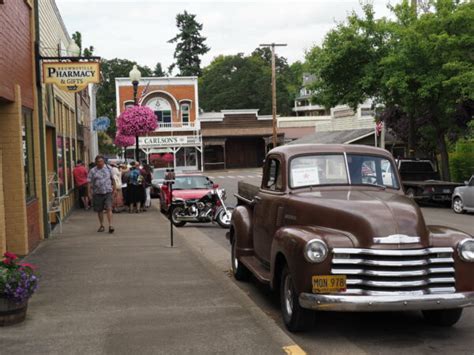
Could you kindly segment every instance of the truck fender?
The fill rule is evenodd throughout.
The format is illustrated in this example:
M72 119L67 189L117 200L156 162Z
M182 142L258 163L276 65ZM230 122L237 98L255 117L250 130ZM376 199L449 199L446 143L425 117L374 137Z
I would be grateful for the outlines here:
M250 207L241 205L236 207L232 213L231 226L230 231L229 240L232 244L235 238L236 244L236 257L244 256L253 255L252 223L252 210Z
M284 265L288 265L290 272L296 275L294 282L297 290L302 290L310 275L313 274L330 274L331 270L331 257L318 264L309 263L304 256L304 249L307 242L313 239L322 239L327 245L330 253L332 248L337 247L345 247L350 248L354 247L357 241L354 236L334 229L320 227L306 226L291 226L278 229L273 239L271 253L271 281L270 285L273 290L279 287L279 282L280 274Z

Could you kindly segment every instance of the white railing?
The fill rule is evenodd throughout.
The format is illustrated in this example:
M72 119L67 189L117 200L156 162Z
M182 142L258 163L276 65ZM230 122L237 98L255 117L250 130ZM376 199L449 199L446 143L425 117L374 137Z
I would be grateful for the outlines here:
M200 123L198 122L158 122L158 126L157 130L199 130L200 128Z

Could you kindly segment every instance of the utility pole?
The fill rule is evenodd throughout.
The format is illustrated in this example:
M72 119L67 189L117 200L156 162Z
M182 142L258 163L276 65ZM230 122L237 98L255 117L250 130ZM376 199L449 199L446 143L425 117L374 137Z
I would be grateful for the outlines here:
M277 145L277 131L276 110L277 112L276 103L276 76L275 53L275 47L280 47L287 46L287 44L280 44L272 43L270 44L260 44L261 47L271 47L272 53L272 63L271 61L272 67L272 113L273 121L272 119L273 127L272 140L274 149Z
M408 113L409 125L408 130L409 128L408 135L408 157L410 158L414 158L415 156L415 132L416 128L415 124L416 116L415 109L413 106L412 109ZM417 0L411 0L411 9L415 17L417 16Z

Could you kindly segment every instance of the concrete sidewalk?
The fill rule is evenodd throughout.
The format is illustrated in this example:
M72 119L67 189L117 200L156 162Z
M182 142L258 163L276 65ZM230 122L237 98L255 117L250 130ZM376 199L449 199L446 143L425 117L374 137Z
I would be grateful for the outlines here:
M142 214L115 214L115 234L97 233L96 215L92 212L76 211L65 224L63 233L44 242L27 260L39 266L41 277L40 288L30 301L27 319L23 324L0 329L0 348L2 353L22 353L93 354L100 353L129 354L133 353L200 354L210 353L273 354L283 353L282 347L288 339L277 336L249 310L247 302L237 292L228 292L225 282L210 271L187 244L193 236L186 235L187 243L177 232L174 249L169 247L169 222L154 209Z

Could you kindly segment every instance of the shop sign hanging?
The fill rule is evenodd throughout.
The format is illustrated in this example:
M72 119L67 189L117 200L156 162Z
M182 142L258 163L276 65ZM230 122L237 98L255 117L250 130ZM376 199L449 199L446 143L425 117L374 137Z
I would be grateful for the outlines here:
M100 66L98 62L43 62L43 82L46 84L53 84L64 91L73 93L78 92L86 88L91 83L100 83Z
M110 120L108 117L102 116L93 120L93 130L96 131L105 131L109 128L110 124Z

